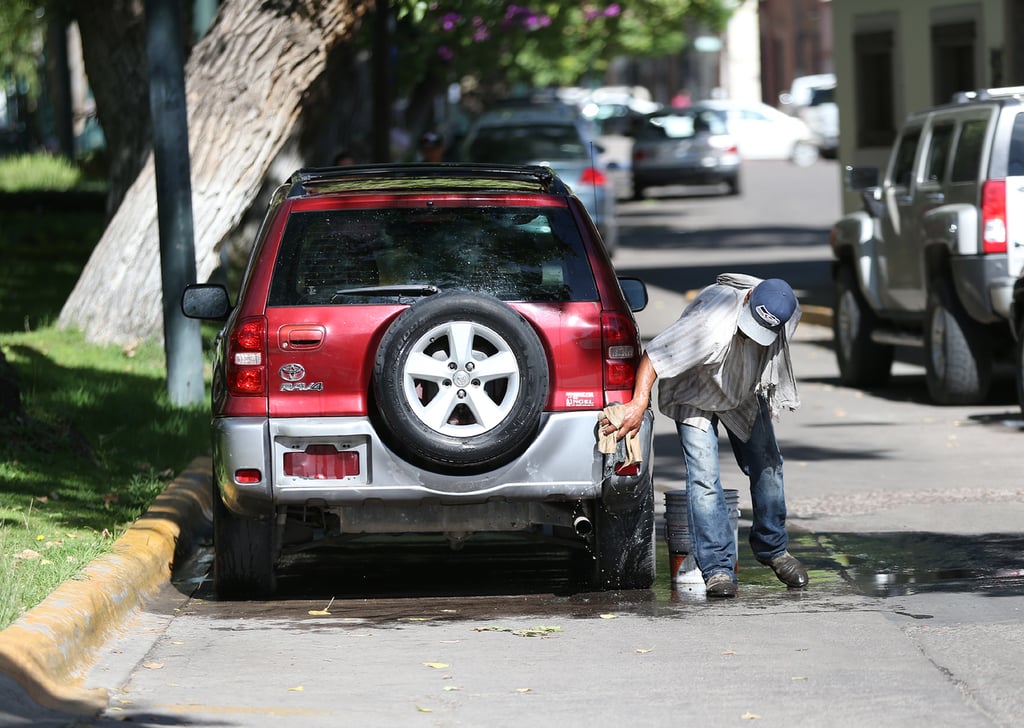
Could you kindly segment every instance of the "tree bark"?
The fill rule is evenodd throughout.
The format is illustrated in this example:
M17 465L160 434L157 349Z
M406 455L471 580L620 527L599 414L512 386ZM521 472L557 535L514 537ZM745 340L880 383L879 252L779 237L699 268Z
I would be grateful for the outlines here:
M280 182L305 162L301 153L302 119L306 105L323 96L314 89L325 77L344 40L351 38L364 9L362 0L225 0L209 33L196 45L185 67L191 161L197 280L208 280L220 264L220 248L255 200L268 173ZM103 235L58 318L60 328L81 328L90 342L129 345L142 340L162 340L161 286L154 168L151 152Z

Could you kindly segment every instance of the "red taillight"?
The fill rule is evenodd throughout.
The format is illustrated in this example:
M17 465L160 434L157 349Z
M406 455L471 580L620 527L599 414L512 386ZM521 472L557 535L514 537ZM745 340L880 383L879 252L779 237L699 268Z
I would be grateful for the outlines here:
M601 315L602 347L604 366L604 390L633 390L638 355L636 329L634 322L628 316L615 312L604 311Z
M234 477L236 483L243 484L254 484L259 483L262 479L262 474L260 470L256 469L241 469L236 471Z
M580 181L581 184L588 184L596 186L604 186L607 181L606 175L599 170L592 167L588 167L581 172Z
M360 474L359 452L350 450L338 451L332 444L309 445L304 452L285 452L283 465L285 475L294 477L310 479L337 479Z
M982 214L982 249L984 253L1005 253L1007 249L1006 196L1006 185L1005 180L991 180L983 183L982 190L981 208Z
M267 325L264 317L251 317L240 320L231 333L228 340L226 370L228 387L233 395L264 395L266 391L266 338Z

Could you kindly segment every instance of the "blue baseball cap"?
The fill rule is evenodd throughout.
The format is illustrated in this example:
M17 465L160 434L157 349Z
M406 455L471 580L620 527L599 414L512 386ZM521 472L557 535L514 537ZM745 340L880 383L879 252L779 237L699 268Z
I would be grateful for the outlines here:
M766 279L753 288L746 303L739 312L738 328L751 339L762 346L768 346L776 340L779 332L794 314L797 303L795 295L788 283L780 279Z

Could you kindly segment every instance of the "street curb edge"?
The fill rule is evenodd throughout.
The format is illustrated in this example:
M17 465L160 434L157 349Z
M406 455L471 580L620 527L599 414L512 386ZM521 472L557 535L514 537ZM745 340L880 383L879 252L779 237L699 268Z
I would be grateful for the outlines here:
M174 562L192 552L212 521L211 458L197 457L154 501L150 508L114 543L110 552L88 564L76 578L66 581L38 605L29 610L0 633L0 670L24 687L29 696L43 707L80 715L96 715L106 707L109 693L103 688L82 688L79 676L87 666L94 651L112 636L130 612L141 607L170 576Z

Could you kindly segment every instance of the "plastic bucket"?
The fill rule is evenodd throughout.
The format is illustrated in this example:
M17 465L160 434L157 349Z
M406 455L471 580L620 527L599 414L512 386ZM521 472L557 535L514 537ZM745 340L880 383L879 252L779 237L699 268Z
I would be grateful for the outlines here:
M674 583L704 586L703 577L691 552L688 524L688 505L686 489L665 492L665 538L668 545L670 564L670 572ZM738 552L739 490L724 489L727 511L733 531L734 543L734 551ZM734 569L738 568L738 564L734 564Z

